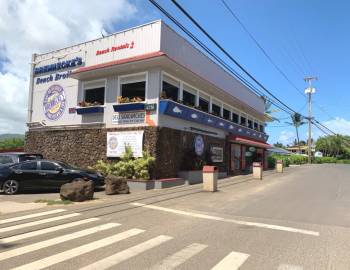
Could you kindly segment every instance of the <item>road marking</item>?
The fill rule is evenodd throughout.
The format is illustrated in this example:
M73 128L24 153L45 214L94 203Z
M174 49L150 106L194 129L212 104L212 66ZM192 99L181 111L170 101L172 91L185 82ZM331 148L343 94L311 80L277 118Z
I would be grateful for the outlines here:
M248 258L250 256L249 254L234 252L232 252L228 255L210 270L235 270L239 269Z
M145 231L144 230L138 229L132 229L127 231L120 233L114 236L105 238L94 242L89 243L67 251L50 256L40 260L35 261L31 263L14 268L11 270L40 270L51 266L56 264L73 258L78 256L95 250L115 243L128 238L139 234Z
M40 235L46 234L52 232L54 232L68 228L69 228L80 225L85 224L99 220L99 218L91 218L89 219L81 220L74 222L69 223L43 229L14 236L5 238L0 240L0 243L9 243L29 238Z
M0 228L0 233L6 232L14 230L21 229L33 226L47 223L60 220L69 218L81 215L82 214L76 213L71 213L73 214L68 214L66 215L49 218L32 222L16 225L11 226L2 228Z
M33 214L22 216L12 218L1 220L0 219L0 224L3 224L12 222L19 221L32 218L39 217L47 215L54 214L66 211L67 210L61 209L58 209L54 210Z
M116 223L106 223L108 224L101 225L74 233L68 234L50 239L40 242L14 249L0 253L0 261L21 255L41 249L68 241L92 234L115 227L120 226L120 224Z
M303 267L294 265L285 264L281 264L280 266L279 264L278 270L303 270Z
M319 236L319 232L307 230L300 229L289 227L269 224L253 222L244 221L224 218L213 216L191 212L179 210L168 208L152 205L148 205L140 203L131 203L131 205L157 210L188 216L199 218L225 222L232 223L240 225L251 226L269 229L276 230L291 232L309 235L315 236Z
M203 250L208 246L206 245L195 243L188 246L172 255L169 256L151 268L153 270L168 270L173 269L180 265Z
M163 243L172 239L172 237L163 235L154 238L137 245L117 253L111 256L96 262L92 264L82 268L79 269L82 270L93 270L97 269L100 270L104 270L116 265L124 261L140 254Z

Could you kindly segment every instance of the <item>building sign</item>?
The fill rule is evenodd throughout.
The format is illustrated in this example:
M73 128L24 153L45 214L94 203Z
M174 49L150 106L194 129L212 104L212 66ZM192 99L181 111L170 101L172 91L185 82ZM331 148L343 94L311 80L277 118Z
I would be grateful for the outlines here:
M43 104L44 113L47 119L54 121L59 119L63 114L65 110L67 102L66 103L66 98L64 90L60 85L52 85L46 92L44 97Z
M110 47L102 50L98 50L96 51L96 55L101 55L126 49L133 49L135 45L135 42L133 41L130 42L132 43L126 43Z
M49 72L54 72L66 69L72 68L77 66L81 66L83 64L82 59L81 57L75 57L75 58L68 60L66 60L51 64L40 67L36 67L34 70L34 73L35 75Z
M72 71L68 71L63 73L52 74L47 76L41 77L36 78L36 83L37 85L40 84L56 81L63 79L67 79L69 76L71 72Z
M135 112L122 112L114 113L112 117L112 124L122 125L125 124L140 124L145 122L145 111L139 111Z
M223 162L223 147L216 147L212 146L210 150L211 154L211 158L212 162Z
M204 140L202 136L200 135L196 135L194 139L194 145L195 153L199 156L201 156L204 152Z
M135 157L142 157L143 145L143 135L144 131L124 131L120 132L108 132L107 135L107 157L121 157L125 152L125 148L126 146L130 146L132 150L134 158Z
M153 103L149 104L145 104L145 110L148 111L156 111L157 109L157 104L156 103Z

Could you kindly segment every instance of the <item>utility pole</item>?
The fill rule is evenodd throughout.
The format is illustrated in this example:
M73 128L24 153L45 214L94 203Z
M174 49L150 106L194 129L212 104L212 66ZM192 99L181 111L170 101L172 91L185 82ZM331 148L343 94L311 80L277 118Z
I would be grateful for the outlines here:
M312 102L311 95L315 93L315 88L312 87L312 82L313 80L317 80L317 77L305 77L304 79L308 84L308 88L305 89L305 94L309 95L308 96L308 163L311 164L311 154L312 156L311 150L312 128L311 130L312 112Z

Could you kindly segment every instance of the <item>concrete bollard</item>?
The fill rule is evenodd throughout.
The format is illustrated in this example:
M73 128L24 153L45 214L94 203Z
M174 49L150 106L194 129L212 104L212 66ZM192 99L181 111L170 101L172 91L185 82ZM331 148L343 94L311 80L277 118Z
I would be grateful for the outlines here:
M217 191L218 172L218 168L215 166L204 166L203 169L203 190L206 191L214 192Z
M283 161L281 160L277 160L276 163L276 171L279 173L283 173L284 168L283 163Z
M254 179L258 179L262 180L263 176L263 171L262 164L259 162L253 162L253 177Z

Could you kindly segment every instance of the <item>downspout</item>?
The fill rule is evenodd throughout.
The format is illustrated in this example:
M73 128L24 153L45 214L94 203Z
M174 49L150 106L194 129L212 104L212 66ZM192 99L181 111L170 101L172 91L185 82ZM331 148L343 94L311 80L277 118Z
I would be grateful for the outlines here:
M37 55L36 54L32 54L32 56L30 66L30 73L29 86L28 105L28 109L27 122L30 123L32 122L33 106L33 98L34 80L34 68L35 64L34 62Z

